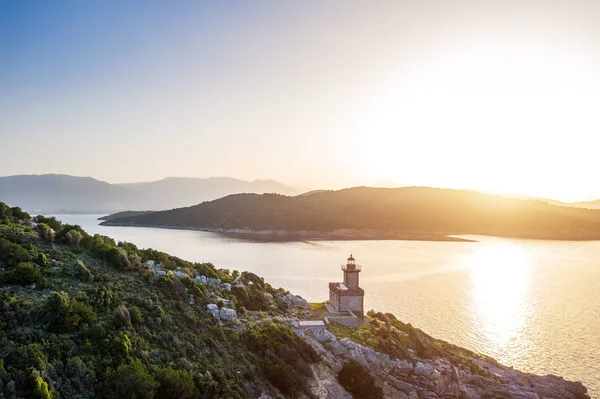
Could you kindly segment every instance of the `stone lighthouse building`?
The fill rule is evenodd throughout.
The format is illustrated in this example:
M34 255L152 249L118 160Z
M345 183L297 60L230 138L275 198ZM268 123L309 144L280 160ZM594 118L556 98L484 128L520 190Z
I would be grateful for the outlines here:
M364 290L359 285L359 274L361 271L361 266L356 264L351 254L346 265L341 266L343 273L343 282L333 282L329 283L329 304L328 309L333 312L343 313L347 312L351 312L360 317L364 317Z

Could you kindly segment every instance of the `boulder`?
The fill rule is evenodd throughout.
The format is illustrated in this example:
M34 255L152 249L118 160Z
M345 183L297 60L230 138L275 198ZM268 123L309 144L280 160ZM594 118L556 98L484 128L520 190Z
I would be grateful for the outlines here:
M223 286L223 290L230 292L232 287L230 283L224 283Z
M215 318L217 318L219 314L219 310L217 305L215 304L208 304L207 307L207 311Z
M426 363L418 362L417 362L415 368L414 366L413 374L416 375L422 375L428 377L435 371L434 367Z
M220 316L221 320L232 321L236 319L237 318L237 314L235 310L234 309L222 308L219 313L219 318Z
M336 339L335 335L328 331L324 329L314 329L312 334L317 341L321 343L325 343L333 341L337 340Z
M346 354L348 349L337 341L329 341L331 342L327 342L325 346L335 355L338 356L342 356Z
M196 283L203 284L207 284L207 278L205 276L201 275L197 276L194 280Z
M354 360L359 363L365 368L369 368L369 365L362 351L358 348L353 348L349 350L348 349L347 357L352 360Z
M282 298L291 305L297 307L309 308L308 302L300 296L296 295L287 294Z

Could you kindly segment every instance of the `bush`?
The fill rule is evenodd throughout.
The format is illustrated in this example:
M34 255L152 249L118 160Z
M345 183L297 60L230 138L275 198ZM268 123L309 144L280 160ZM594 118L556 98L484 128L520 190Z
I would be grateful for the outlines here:
M106 374L104 387L105 393L105 397L122 398L130 398L149 399L154 398L156 389L159 385L152 375L148 373L145 365L138 359L128 364L122 364L115 370L109 370Z
M83 238L82 234L76 230L71 230L66 234L66 238L68 242L71 246L79 246Z
M134 325L139 325L143 324L144 320L143 314L142 313L139 307L135 306L128 308L131 322Z
M40 376L37 376L34 381L33 393L32 397L38 399L51 399L52 397L49 390L48 385Z
M40 239L45 242L49 243L53 243L55 235L55 231L48 225L44 223L39 223L37 226Z
M75 265L75 271L77 276L81 279L85 281L92 281L93 279L93 275L81 260L79 260Z
M59 231L62 230L63 226L61 221L60 221L54 217L50 217L48 218L41 215L37 215L33 220L35 222L39 224L45 224L47 225L55 231Z
M126 327L127 329L132 327L131 317L128 309L125 306L121 305L115 310L114 319L113 321L116 328Z
M197 396L197 391L194 382L192 373L186 370L175 370L169 367L157 373L157 378L160 384L158 391L158 397L168 399L189 399Z
M383 392L381 388L375 384L374 378L367 372L361 364L353 360L352 360L344 364L338 375L338 379L341 385L357 399L378 399L383 398Z
M23 262L18 265L16 269L12 272L12 276L11 281L17 284L26 285L40 283L42 276L38 266L28 262Z
M4 238L0 238L0 261L9 265L16 265L21 262L25 262L30 260L30 254L25 248L18 244L12 242Z
M74 331L91 324L96 321L96 315L92 307L83 302L76 299L69 299L68 293L62 292L52 292L46 302L46 309L50 324L50 328L55 331L64 332Z
M35 261L39 266L44 267L48 265L48 260L46 256L43 252L39 252L36 257Z
M122 270L127 270L131 268L131 265L128 256L127 252L121 248L113 247L107 251L105 256L107 261L109 265L117 269Z
M294 333L286 326L280 323L270 322L261 322L249 326L247 330L242 333L241 340L260 359L259 364L271 384L281 390L285 395L294 397L301 393L308 393L307 378L312 376L311 364L319 361L320 357L313 347Z

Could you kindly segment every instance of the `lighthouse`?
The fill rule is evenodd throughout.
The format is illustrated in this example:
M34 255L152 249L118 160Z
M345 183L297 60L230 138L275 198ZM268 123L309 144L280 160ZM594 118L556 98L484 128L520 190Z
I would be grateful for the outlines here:
M350 312L359 317L363 317L364 313L364 290L359 285L359 275L361 271L361 266L357 264L351 253L346 264L341 266L343 273L343 282L333 282L329 283L329 308L333 311L340 313Z

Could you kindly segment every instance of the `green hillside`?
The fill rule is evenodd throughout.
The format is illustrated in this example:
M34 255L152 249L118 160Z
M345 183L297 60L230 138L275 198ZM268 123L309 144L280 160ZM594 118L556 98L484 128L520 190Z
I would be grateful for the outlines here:
M542 201L514 199L468 191L430 188L426 187L386 188L358 187L344 190L319 192L309 195L291 197L271 194L237 194L194 206L107 221L107 225L129 225L192 228L216 231L243 229L256 232L269 230L293 232L310 231L316 238L322 233L345 229L355 231L349 233L349 238L361 231L372 233L372 238L393 238L430 237L438 239L448 235L472 234L547 239L562 239L573 240L600 239L600 211L553 205Z
M232 398L255 397L262 392L281 392L291 397L308 392L306 382L312 375L310 365L320 359L313 349L284 325L271 320L269 316L292 313L288 304L279 299L284 292L274 288L253 274L217 269L210 263L191 263L151 249L141 250L128 243L116 243L108 237L89 235L77 226L63 225L53 218L31 217L19 209L0 204L0 398L97 398L190 398L213 397ZM239 319L217 321L206 309L209 303L236 310L244 318L243 331ZM160 263L165 275L160 276L142 263L151 259ZM221 280L221 283L196 284L192 279L196 275ZM237 285L230 292L222 287L237 278Z

